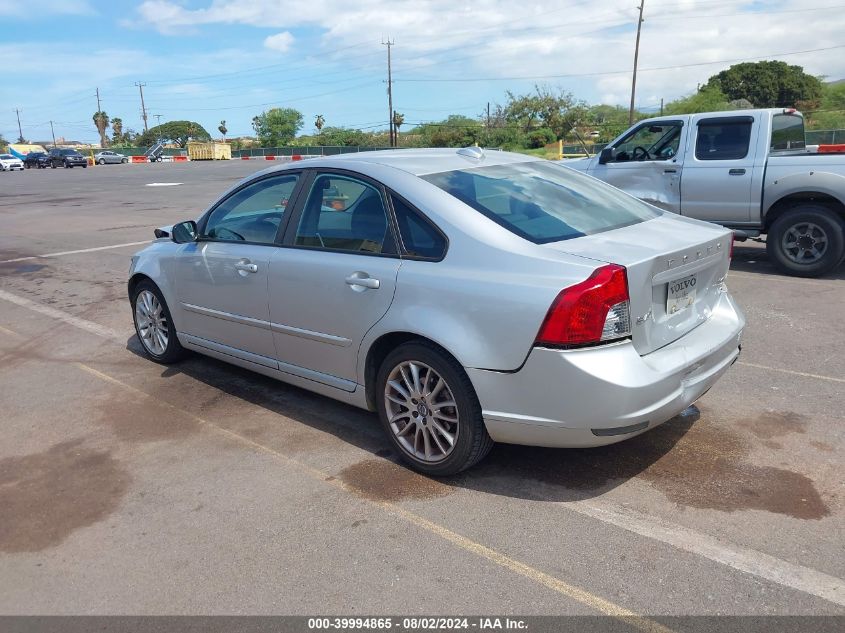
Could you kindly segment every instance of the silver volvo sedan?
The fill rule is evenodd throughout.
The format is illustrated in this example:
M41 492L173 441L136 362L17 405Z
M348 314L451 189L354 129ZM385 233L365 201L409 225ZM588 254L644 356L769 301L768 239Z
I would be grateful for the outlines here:
M239 183L208 208L199 219L156 230L157 239L132 258L128 288L137 333L147 355L157 363L175 362L189 349L376 412L397 452L414 468L432 475L454 474L479 462L496 442L555 447L594 447L633 437L672 418L702 396L738 357L744 316L725 286L732 248L732 233L724 228L662 212L606 184L554 163L512 153L467 148L370 152L296 162L264 170Z

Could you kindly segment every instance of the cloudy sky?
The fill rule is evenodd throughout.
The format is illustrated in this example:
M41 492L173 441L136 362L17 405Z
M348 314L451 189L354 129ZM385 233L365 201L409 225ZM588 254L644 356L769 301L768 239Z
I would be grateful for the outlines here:
M143 130L137 82L145 83L144 95L152 126L157 120L192 119L214 133L221 118L226 120L230 135L251 134L251 117L272 106L294 107L305 114L305 132L312 132L315 114L323 114L328 124L378 130L387 124L385 40L393 40L394 106L411 123L440 119L450 113L478 116L489 103L503 102L505 90L529 91L536 82L561 87L588 101L628 105L638 0L161 0L97 2L93 0L0 0L0 133L10 139L18 136L15 108L20 108L24 136L41 141L50 137L49 121L53 119L57 136L90 142L98 138L91 117L96 108L95 89L99 87L103 110L124 120L124 128ZM775 58L803 66L808 72L834 79L845 78L845 0L760 1L722 0L646 0L636 104L646 110L695 90L698 84L733 62Z

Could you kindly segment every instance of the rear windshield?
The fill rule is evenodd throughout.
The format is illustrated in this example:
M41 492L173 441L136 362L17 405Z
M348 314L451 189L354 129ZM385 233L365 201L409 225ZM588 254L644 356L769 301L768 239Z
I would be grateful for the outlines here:
M538 161L443 172L427 175L422 177L515 234L535 243L549 243L607 231L639 223L659 216L662 212L601 182L564 167L543 161Z

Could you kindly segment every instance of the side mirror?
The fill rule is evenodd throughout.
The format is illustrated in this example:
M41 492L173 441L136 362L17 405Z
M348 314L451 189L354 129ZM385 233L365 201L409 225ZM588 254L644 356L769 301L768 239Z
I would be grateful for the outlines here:
M614 156L614 151L612 147L606 147L602 149L599 155L599 161L598 159L599 164L605 164L613 160Z
M195 221L190 220L174 224L171 231L171 239L176 243L184 243L195 242L197 239L197 225Z

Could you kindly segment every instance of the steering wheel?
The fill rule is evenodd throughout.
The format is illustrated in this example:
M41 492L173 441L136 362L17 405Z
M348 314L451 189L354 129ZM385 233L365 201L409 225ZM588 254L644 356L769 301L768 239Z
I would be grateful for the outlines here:
M234 236L234 239L241 241L246 241L244 237L238 233L227 228L223 227L218 227L214 232L214 237L220 239L225 240L229 240L233 238L227 236L226 234Z
M632 151L632 160L641 160L652 159L647 149L641 146L635 146Z

